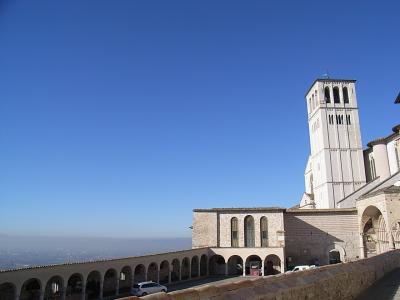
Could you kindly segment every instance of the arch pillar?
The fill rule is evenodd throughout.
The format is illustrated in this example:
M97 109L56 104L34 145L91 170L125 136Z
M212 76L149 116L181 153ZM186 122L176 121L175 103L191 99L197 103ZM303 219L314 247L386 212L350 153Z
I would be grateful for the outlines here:
M157 275L157 283L161 282L160 281L160 269L158 266L157 270L158 268Z
M19 300L20 296L19 292L16 291L15 296L14 300L15 298L15 300Z
M66 298L66 293L67 287L63 287L62 293L61 296L61 300L65 300Z
M45 292L42 287L40 294L39 300L44 300L44 296Z
M81 300L85 300L86 298L86 282L84 279L82 282Z
M395 244L392 232L390 231L388 231L389 239L389 250L394 250L395 248Z
M261 275L264 276L265 274L264 269L265 263L265 259L263 260L262 258L261 263Z
M117 296L119 293L119 284L120 286L119 281L119 277L117 272L117 277L116 290L115 295Z
M360 258L363 259L365 258L365 254L364 243L363 233L361 231L359 236L360 252Z
M104 283L103 276L101 276L100 279L100 292L99 299L103 299L103 291Z
M226 277L229 273L229 271L228 266L229 268L228 260L226 260L225 267L225 275Z
M135 274L134 275L135 269L136 268L131 268L131 272L130 285L130 289L133 287Z
M198 277L201 277L201 257L199 258L198 269Z
M170 269L168 273L168 282L170 285L172 281L171 278L172 276L171 275L173 271L173 270Z

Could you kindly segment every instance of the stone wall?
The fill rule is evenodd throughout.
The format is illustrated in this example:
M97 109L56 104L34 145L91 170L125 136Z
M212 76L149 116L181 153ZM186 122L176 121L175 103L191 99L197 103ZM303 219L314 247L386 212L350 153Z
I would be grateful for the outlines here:
M322 265L329 264L329 251L334 250L340 251L341 261L351 261L359 258L360 253L359 236L358 232L357 209L331 209L327 210L287 210L284 215L285 231L285 255L288 260L288 266L293 265L297 265L318 264Z
M203 212L199 211L199 212L194 211L193 216L192 244L192 248L214 247L218 246L217 236L218 225L218 216L217 212Z
M143 297L140 299L147 300L190 300L198 300L213 299L217 300L228 299L242 299L250 300L254 299L273 300L294 300L305 299L309 300L316 299L332 300L343 299L341 300L353 299L388 272L400 267L400 250L395 250L374 257L347 263L326 266L301 272L289 273L272 276L246 279L235 283L229 282L214 284L168 293L160 293ZM138 299L137 297L128 297L127 299L131 300Z

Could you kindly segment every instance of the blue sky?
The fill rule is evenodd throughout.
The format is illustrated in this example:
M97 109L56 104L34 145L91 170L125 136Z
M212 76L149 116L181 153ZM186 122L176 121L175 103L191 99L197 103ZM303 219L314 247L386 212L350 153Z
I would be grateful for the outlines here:
M304 95L312 81L328 70L332 77L356 79L364 146L369 140L391 133L391 127L398 123L399 108L392 104L399 90L400 50L399 1L214 1L127 1L39 1L0 1L0 233L14 235L53 235L143 237L172 237L189 236L193 208L276 206L289 207L298 203L303 191L303 173L309 151L309 143Z

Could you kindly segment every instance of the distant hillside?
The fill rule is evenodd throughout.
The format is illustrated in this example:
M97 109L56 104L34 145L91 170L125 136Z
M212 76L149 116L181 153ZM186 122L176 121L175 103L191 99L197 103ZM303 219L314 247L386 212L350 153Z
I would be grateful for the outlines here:
M181 250L191 248L191 238L159 238L155 239L137 238L133 239L111 238L94 238L72 237L28 237L0 235L0 269L6 269L42 265L101 259L117 258Z

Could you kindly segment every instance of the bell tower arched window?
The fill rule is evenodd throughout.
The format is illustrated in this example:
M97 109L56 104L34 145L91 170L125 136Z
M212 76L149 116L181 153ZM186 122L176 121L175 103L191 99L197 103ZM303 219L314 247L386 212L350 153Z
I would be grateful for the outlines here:
M334 103L340 103L340 102L339 88L338 87L334 87L333 90Z
M267 219L266 217L262 217L260 220L260 233L261 247L268 247L268 224Z
M255 237L254 218L251 216L246 216L244 220L244 233L245 243L245 247L255 247Z
M331 102L330 97L330 91L329 87L325 87L324 91L324 95L325 101L326 103L330 103Z
M231 220L231 247L239 247L238 230L238 219L235 217L234 216Z
M344 103L349 103L349 96L347 87L344 87L343 90L343 97Z

